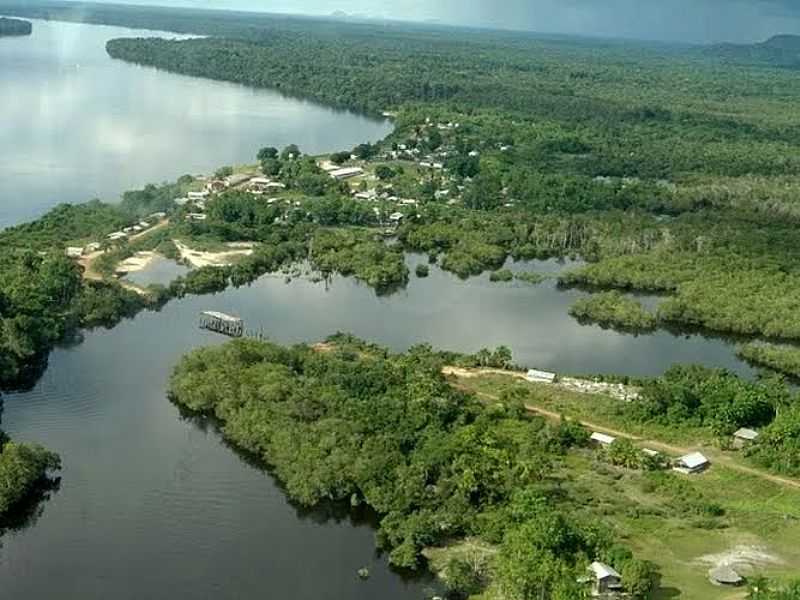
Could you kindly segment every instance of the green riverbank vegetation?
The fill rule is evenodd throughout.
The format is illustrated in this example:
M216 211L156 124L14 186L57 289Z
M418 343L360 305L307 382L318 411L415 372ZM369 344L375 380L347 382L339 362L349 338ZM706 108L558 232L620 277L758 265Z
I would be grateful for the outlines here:
M368 506L379 514L378 542L395 565L419 569L426 561L454 593L491 598L588 598L588 585L577 583L593 559L615 566L633 597L662 598L676 590L687 597L721 600L729 593L708 583L706 562L735 549L737 544L760 544L776 558L763 567L770 576L782 579L797 571L800 554L793 540L800 531L799 492L720 465L694 480L663 470L670 457L649 457L628 440L620 440L605 451L588 447L589 431L564 418L559 421L527 414L522 405L545 396L568 394L549 387L530 386L531 392L504 376L460 380L456 386L442 375L442 367L460 358L421 346L399 355L340 334L319 347L284 347L256 341L237 341L188 353L174 371L170 388L171 398L185 410L212 418L229 441L263 459L296 502L309 506L332 501ZM716 413L737 412L746 395L767 394L753 384L726 380L722 373L698 372L670 375L652 382L655 391L671 385L676 394L691 395L699 385L718 390L715 402L696 410L697 429L738 426L737 417L717 417ZM595 415L600 397L574 393L573 401ZM642 410L649 413L660 392L645 390ZM482 390L490 390L494 400L487 399Z
M603 326L608 326L627 331L640 332L647 332L655 330L658 323L657 318L633 298L629 298L618 292L613 291L594 295L577 300L569 310L570 314L582 322L598 323Z
M580 511L598 511L640 558L655 562L661 575L661 588L651 598L679 597L730 600L733 589L711 585L708 570L725 561L736 561L737 554L758 546L765 561L745 559L738 563L746 571L750 584L759 580L758 574L766 574L788 584L800 570L800 554L794 540L800 533L800 489L794 483L771 479L769 472L782 473L780 458L797 455L795 448L773 453L765 438L741 452L720 449L719 430L729 431L737 424L729 416L755 401L779 412L772 424L778 424L785 409L786 388L743 382L724 372L680 368L660 378L635 382L641 388L640 397L627 402L597 393L577 392L566 387L522 382L519 378L494 373L451 381L460 389L473 392L488 405L514 398L527 406L582 423L596 431L611 431L616 441L606 448L568 452L564 460L567 470L563 486L565 495L579 494L586 504ZM682 476L662 468L692 449L711 457L711 469L699 476ZM671 401L672 413L692 412L692 418L669 416L670 409L652 410L665 388L669 387L681 406ZM444 568L450 552L436 551L429 553L437 568ZM699 395L716 397L688 412L685 405L700 405ZM769 458L762 466L754 456L763 449ZM480 558L484 553L471 549L467 556ZM717 420L716 411L730 415ZM653 457L642 449L657 450ZM788 432L788 439L796 439L796 433ZM754 473L753 466L768 469ZM763 421L748 420L751 426Z
M60 469L61 465L59 456L37 445L17 443L12 441L0 428L0 534L2 534L13 511L34 494L44 484L51 473ZM2 415L2 399L0 399L0 418Z
M556 425L526 415L515 401L487 410L475 397L452 388L442 375L443 357L423 346L400 355L340 335L325 352L305 346L287 347L252 341L236 341L219 348L200 349L186 356L173 372L170 396L183 408L216 418L228 440L265 460L294 500L309 506L330 500L371 507L380 517L378 544L388 551L393 565L419 568L425 547L446 545L468 536L479 537L498 549L487 572L466 574L471 582L509 598L543 597L570 599L585 597L587 586L576 581L592 560L611 561L621 570L626 586L643 598L657 581L656 567L635 557L601 520L570 510L581 500L563 497L559 489L564 454L585 444L589 435L567 423Z
M760 342L741 344L737 349L737 356L755 365L767 368L796 379L800 378L800 348L794 346L771 344Z

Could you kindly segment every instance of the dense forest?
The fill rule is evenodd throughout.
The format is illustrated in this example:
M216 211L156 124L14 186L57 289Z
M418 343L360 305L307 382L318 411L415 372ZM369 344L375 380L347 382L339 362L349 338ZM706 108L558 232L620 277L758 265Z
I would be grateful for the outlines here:
M666 292L672 295L659 309L660 322L756 336L800 339L796 228L799 127L789 116L791 99L800 92L796 80L782 70L731 66L689 53L658 54L652 47L608 44L599 51L580 42L555 42L522 35L476 37L463 32L380 32L364 26L346 36L298 36L288 30L257 39L113 40L107 47L113 57L185 73L274 88L334 105L374 113L388 109L398 111L397 130L386 142L442 156L451 181L431 179L412 191L426 201L416 219L408 220L399 234L408 248L440 255L442 267L465 277L501 267L507 257L578 255L591 262L586 268L562 278L563 284ZM459 204L445 208L431 197L448 186L464 187ZM436 127L430 123L458 123L458 128Z
M27 21L16 19L12 19L0 17L0 37L7 36L21 36L30 35L32 32L32 24Z

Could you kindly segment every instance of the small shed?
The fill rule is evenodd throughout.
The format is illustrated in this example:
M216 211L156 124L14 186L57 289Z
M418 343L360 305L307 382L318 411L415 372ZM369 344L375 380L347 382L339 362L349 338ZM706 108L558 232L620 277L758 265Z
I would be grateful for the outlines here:
M531 382L540 383L554 383L557 377L555 373L554 373L532 369L526 373L526 379Z
M733 434L734 439L733 444L736 449L741 449L754 442L757 440L760 434L754 430L746 428L741 428Z
M709 572L709 577L712 583L717 585L732 586L738 586L744 584L744 578L739 575L730 565L724 564L711 569Z
M590 441L595 444L600 446L607 447L613 444L616 440L616 438L609 435L598 432L593 432L590 437Z
M708 458L699 452L695 452L679 458L674 469L675 471L686 474L694 474L699 473L709 468L711 464Z
M600 562L595 561L588 568L592 577L592 596L598 596L608 594L621 592L623 588L622 583L622 576L610 566Z

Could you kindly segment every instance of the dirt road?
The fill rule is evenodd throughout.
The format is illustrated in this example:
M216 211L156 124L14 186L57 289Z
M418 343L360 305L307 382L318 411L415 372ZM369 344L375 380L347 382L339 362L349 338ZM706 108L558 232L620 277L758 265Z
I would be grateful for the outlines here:
M653 449L668 454L680 456L699 451L708 457L712 463L722 465L735 471L762 479L781 486L800 489L800 481L771 474L762 470L744 465L740 463L732 457L724 454L717 449L702 446L691 448L669 444L656 440L648 439L602 425L588 421L575 421L590 430L633 441L640 447ZM502 371L493 369L479 370L467 370L454 367L445 367L442 373L456 379L472 379L485 375L501 375L518 379L526 380L524 374ZM530 412L552 420L560 420L563 415L532 404L526 404L525 408ZM462 383L454 383L462 390L474 392L481 398L493 401L499 401L499 396L477 391Z
M83 267L83 278L92 281L102 281L106 278L94 269L94 262L106 252L101 250L81 257L77 263ZM159 230L165 227L169 224L169 219L164 219L154 226L147 230L129 237L127 241L133 242L150 235ZM119 281L120 285L124 288L140 294L147 294L145 290L129 282Z

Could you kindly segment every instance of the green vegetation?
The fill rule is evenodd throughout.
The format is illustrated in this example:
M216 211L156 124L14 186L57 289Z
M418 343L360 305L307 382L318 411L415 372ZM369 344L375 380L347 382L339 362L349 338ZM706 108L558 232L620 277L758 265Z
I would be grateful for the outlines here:
M757 442L747 449L746 453L755 463L779 473L796 477L800 477L800 409L796 402L784 403L775 420L762 430Z
M759 342L740 345L737 349L738 356L755 365L766 367L780 373L796 378L800 378L800 349L793 346L777 345Z
M522 383L517 377L492 374L478 377L460 378L455 383L460 389L474 391L489 404L511 397L562 416L633 434L640 438L630 443L621 437L608 449L569 451L564 458L565 472L562 487L563 497L580 504L574 508L576 515L600 515L635 552L637 557L655 562L661 574L661 586L651 598L683 597L713 600L729 600L731 590L712 586L708 580L708 567L699 563L700 557L728 555L740 546L757 546L784 563L754 565L754 570L774 578L775 590L795 578L800 566L800 555L796 543L800 530L800 490L753 474L746 466L748 460L739 453L724 452L715 447L715 437L706 430L685 424L671 426L628 418L629 413L638 401L626 402L599 394L580 393L549 385ZM675 449L661 446L661 461L670 461L686 452L682 447L698 449L711 458L712 468L701 476L687 477L667 471L653 471L639 463L647 455L640 451L659 442L676 444ZM461 547L429 553L435 569L444 569L448 555L459 556L479 565L489 553L471 544L468 550ZM797 456L797 449L785 454ZM709 385L708 393L715 393Z
M533 272L519 272L514 275L515 280L523 282L532 285L537 285L547 280L547 276L539 273Z
M430 272L430 267L425 264L418 264L415 269L416 276L419 278L425 278L429 276Z
M749 583L747 600L796 600L800 599L800 579L785 585L776 584L763 577L755 577Z
M603 326L609 326L621 329L626 331L643 332L655 330L657 323L656 317L646 310L639 302L620 293L612 291L583 298L576 301L570 309L569 313L581 322L596 322Z
M384 292L404 285L408 280L409 271L405 263L402 251L389 247L381 241L376 241L368 232L364 233L357 230L319 230L313 238L310 259L313 266L324 274L337 273L345 276L352 275L380 292Z
M50 471L60 469L60 461L58 456L36 445L18 444L7 440L0 431L0 526L7 513L34 491L37 485L41 484Z
M288 348L252 341L236 341L219 348L200 349L186 356L173 373L171 395L181 407L218 418L226 437L270 464L292 498L307 506L330 500L368 505L381 516L378 543L390 551L391 563L406 567L418 567L422 548L476 535L497 546L490 585L508 597L580 598L584 592L575 582L592 559L611 560L627 574L626 585L647 594L652 572L627 549L613 543L610 530L595 520L577 517L565 509L556 476L559 458L575 441L570 424L554 425L524 416L514 402L487 410L475 398L450 387L441 374L442 358L425 346L395 356L380 348L339 335L330 351L317 351L305 346ZM463 591L484 583L464 570L463 565L451 565L450 583Z
M493 271L490 275L490 281L495 282L511 282L514 278L514 274L510 270L504 269L503 270Z
M749 382L723 370L717 370L696 366L676 366L671 368L661 377L646 382L642 391L642 398L630 407L631 418L643 421L660 421L665 424L686 425L710 428L716 435L727 436L742 427L759 427L770 422L779 408L794 401L784 384L777 381Z
M30 35L32 32L32 24L27 21L16 19L12 19L0 17L0 37L7 36L21 36Z
M8 514L30 496L45 480L50 472L60 469L60 460L58 456L37 445L15 443L8 438L0 428L0 535L3 531ZM2 415L2 399L0 399L0 418Z
M306 25L308 35L297 36L298 22L281 27L265 21L246 29L229 24L228 39L164 40L114 40L107 47L113 57L185 73L269 87L343 107L374 112L389 108L398 111L397 130L387 141L393 149L409 148L435 162L442 151L445 173L426 173L416 185L400 177L403 191L425 201L421 218L405 223L399 235L407 248L442 255L442 267L464 277L503 267L504 259L580 255L592 264L562 277L562 283L671 292L657 316L666 323L744 334L800 339L796 230L799 163L793 159L797 140L790 102L800 91L793 74L777 69L729 65L721 55L629 44L594 45L579 40L557 43L522 34L473 34L452 30L346 28L334 37L325 24ZM455 206L443 211L435 194L461 188ZM382 154L366 144L358 157L375 162ZM374 169L387 180L395 167L380 162ZM206 32L211 25L197 21L196 26Z

